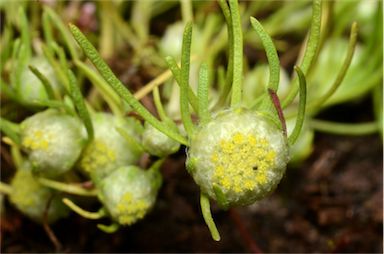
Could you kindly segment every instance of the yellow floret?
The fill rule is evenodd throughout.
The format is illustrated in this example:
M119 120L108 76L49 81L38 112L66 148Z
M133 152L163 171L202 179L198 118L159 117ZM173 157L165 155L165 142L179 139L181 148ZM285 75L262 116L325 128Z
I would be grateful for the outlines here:
M269 142L264 138L259 138L252 134L245 135L236 131L230 139L224 139L219 142L216 150L211 157L211 161L214 166L213 180L225 190L239 193L254 189L257 183L262 184L267 183L267 170L273 166L276 154L269 146Z
M144 200L136 200L133 198L131 193L126 193L121 199L119 203L117 204L116 209L117 210L119 223L123 225L130 225L137 221L138 220L144 217L150 206L149 203Z
M22 144L25 147L32 150L39 150L37 149L44 150L48 150L49 145L49 141L52 137L53 136L49 133L44 133L40 130L35 130L23 139Z
M116 155L114 151L109 148L108 147L105 143L99 140L94 140L92 145L90 146L85 150L83 158L80 163L82 168L88 172L95 170L115 161L116 159Z

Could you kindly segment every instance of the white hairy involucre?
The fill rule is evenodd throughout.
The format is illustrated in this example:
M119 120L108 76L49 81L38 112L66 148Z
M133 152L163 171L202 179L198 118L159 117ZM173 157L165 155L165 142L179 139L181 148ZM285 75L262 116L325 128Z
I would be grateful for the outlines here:
M45 177L56 177L69 171L78 159L80 155L86 140L86 134L83 126L79 119L53 109L49 109L29 117L21 123L21 132L22 148L27 151L29 161L31 162L34 173Z
M114 170L122 166L135 164L139 160L142 153L134 147L120 134L116 128L120 128L128 134L132 138L139 142L139 136L142 131L142 127L135 119L118 117L108 113L98 113L92 116L92 120L95 132L94 139L85 149L80 160L79 167L83 170L89 173L93 181L96 183L108 175Z
M11 182L12 190L9 199L14 206L25 215L35 221L41 223L43 222L44 214L47 206L47 202L52 198L47 214L47 222L52 223L59 219L69 215L69 209L61 201L62 197L58 193L51 189L40 184L32 174L30 166L24 164L22 168L18 169L14 177Z
M223 206L248 205L264 197L276 188L283 176L289 159L287 140L281 129L273 123L263 114L245 109L238 109L224 111L215 116L210 122L198 128L190 141L190 147L188 151L187 168L203 192Z
M160 157L165 157L178 151L180 144L176 141L170 138L155 128L151 125L147 123L146 122L145 127L142 139L142 144L145 149L149 154L154 155Z
M162 180L159 171L151 171L153 170L146 171L135 166L125 166L117 169L104 179L102 179L99 185L99 199L104 205L114 221L115 221L122 225L130 225L143 218L152 208L155 204L157 193L161 185Z

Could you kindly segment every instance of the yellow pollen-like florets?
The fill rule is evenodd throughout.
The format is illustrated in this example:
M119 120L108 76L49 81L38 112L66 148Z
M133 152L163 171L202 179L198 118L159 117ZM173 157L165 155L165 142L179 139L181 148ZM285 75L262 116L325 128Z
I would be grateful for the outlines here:
M52 137L52 134L48 132L49 133L43 133L43 131L39 130L35 130L23 139L22 144L23 146L32 150L38 150L36 149L44 150L48 150L49 145L49 141Z
M239 193L254 189L257 184L264 184L267 180L267 172L270 167L273 167L276 154L270 147L268 141L264 138L257 137L252 134L245 134L238 132L233 134L231 138L222 140L218 143L217 148L211 157L211 162L214 166L213 180L217 185L221 186L228 191L232 191Z
M150 206L150 204L144 200L143 199L139 200L136 200L133 198L131 193L126 193L121 199L119 203L117 204L116 209L117 210L119 223L125 225L130 225L137 221L138 220L143 218L148 210Z
M108 146L103 142L98 140L94 140L92 146L87 148L85 151L83 158L81 161L81 167L87 171L87 172L91 172L99 168L104 167L109 163L113 163L116 159L116 155L114 151L108 148Z

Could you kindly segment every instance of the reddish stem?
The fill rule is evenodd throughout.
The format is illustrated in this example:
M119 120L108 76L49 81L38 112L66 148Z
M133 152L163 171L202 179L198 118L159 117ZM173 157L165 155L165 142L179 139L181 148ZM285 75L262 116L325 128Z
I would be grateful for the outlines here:
M251 253L263 253L247 229L241 217L238 213L234 208L232 208L228 210L231 218L235 224L238 230L248 249Z
M43 226L50 240L53 244L55 246L56 252L60 252L61 249L62 251L62 245L51 228L50 227L48 221L48 212L51 205L51 203L55 195L53 194L48 200L44 211L43 218Z
M283 113L279 98L278 97L275 91L269 88L268 87L268 91L274 106L278 114L279 119L281 123L283 132L285 136L286 137L287 137L287 133L286 122Z

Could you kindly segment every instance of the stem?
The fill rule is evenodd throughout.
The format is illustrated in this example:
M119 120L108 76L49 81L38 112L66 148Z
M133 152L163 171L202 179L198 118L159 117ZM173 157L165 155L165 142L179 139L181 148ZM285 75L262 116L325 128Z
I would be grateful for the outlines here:
M74 203L74 202L67 198L63 198L62 201L65 205L66 205L72 210L81 216L85 218L90 219L96 220L104 217L107 215L105 210L102 207L99 211L95 212L90 212L85 210Z
M65 112L71 115L76 115L76 114L70 106L65 103L61 101L55 100L34 100L32 102L34 106L39 106L44 107L55 108L64 109Z
M322 96L316 100L311 103L308 107L312 109L315 109L320 107L331 97L342 82L351 64L355 49L357 41L358 27L356 22L355 21L352 25L351 30L349 44L346 57L340 70L337 77L336 78L329 90Z
M85 64L77 60L74 61L75 65L86 75L99 91L102 96L108 105L112 112L116 115L122 116L123 115L122 110L121 100L115 92L108 84L104 79L99 76L89 67Z
M140 100L152 91L154 88L159 86L172 77L172 72L169 70L167 70L148 83L142 88L135 93L134 96L136 99Z
M48 97L48 99L53 99L55 98L54 93L52 87L49 82L49 81L38 69L33 66L29 65L29 68L38 79L40 80L44 87Z
M188 91L189 83L190 59L190 53L192 38L192 23L188 22L185 27L183 35L182 52L181 58L180 89L180 108L182 121L186 131L190 137L192 136L194 128L189 109Z
M237 228L239 233L246 244L248 248L250 253L262 253L261 249L260 249L250 233L238 212L234 208L230 208L229 210L229 214L234 223Z
M25 82L21 80L22 74L27 66L27 64L30 59L30 54L28 51L31 49L28 49L29 45L15 43L16 46L21 45L16 49L14 50L18 53L16 53L16 58L12 58L18 60L14 61L13 61L12 65L11 78L11 83L15 85L15 87L18 92L18 93L22 93L25 91L20 91L21 83L21 82ZM25 101L22 102L25 103Z
M219 105L223 104L227 98L228 93L229 94L233 77L233 53L234 55L233 49L234 48L230 46L233 44L233 32L231 20L231 13L227 3L226 0L219 0L218 2L221 8L227 25L228 42L228 62L226 76L226 80L224 88L220 98Z
M4 194L9 195L11 194L13 190L12 190L13 188L9 185L5 183L1 182L0 183L0 193Z
M59 16L50 8L46 6L44 6L44 12L49 16L53 23L59 31L60 32L71 55L72 59L76 60L79 59L79 55L76 50L75 46L72 42L72 40L71 36L66 27Z
M181 70L178 66L175 59L172 57L169 56L165 58L165 59L169 68L173 75L175 79L177 84L181 87L181 81L182 83L181 76ZM191 88L190 84L189 86L188 84L188 100L193 109L197 114L198 110L198 99L197 97Z
M159 121L141 104L121 82L113 73L112 71L99 55L97 51L93 46L86 38L78 28L72 24L70 24L70 29L75 39L81 47L86 55L96 67L102 76L107 82L128 104L132 106L141 117L160 131L171 138L185 145L187 144L186 139L178 133L170 129L164 124Z
M310 126L314 129L319 131L333 134L344 135L351 135L356 136L363 135L367 135L375 133L379 131L379 127L377 123L378 122L360 123L340 123L328 121L312 119L310 122Z
M11 144L11 153L12 159L16 168L21 168L23 165L23 158L20 151L20 148L14 144Z
M129 24L123 20L123 18L119 15L111 15L111 17L117 30L119 31L119 34L134 50L136 52L141 49L140 48L140 42L139 40L132 30ZM116 9L116 6L112 8Z
M199 74L198 91L197 90L198 96L199 106L199 110L198 114L200 118L201 124L205 124L206 123L210 120L209 103L209 96L208 92L209 84L208 69L208 65L205 63L203 63L200 68Z
M108 1L100 1L99 4L103 11L99 13L99 16L101 20L101 26L99 50L100 54L103 58L107 59L113 56L114 51L116 46L118 45L114 44L115 32L114 26L112 22L112 16L116 15L118 13L114 13L110 10L112 2Z
M49 179L43 178L39 177L41 178L38 178L39 183L47 187L60 191L81 196L97 196L97 190L87 190L81 187L77 186L73 184L61 183L63 182L56 181Z
M286 123L283 111L281 107L280 101L275 91L271 89L268 89L268 92L273 105L274 106L281 124L281 126L284 136L287 137L287 132Z
M213 220L210 208L210 203L209 199L205 194L201 193L200 196L200 203L203 216L204 219L211 233L212 238L216 241L220 241L220 235L215 224L214 220Z
M23 7L20 7L18 12L20 20L21 38L21 44L25 46L25 53L26 57L24 57L28 59L30 58L32 54L30 28L29 30L28 23L29 23Z
M84 102L84 99L81 93L80 89L77 84L76 78L72 71L68 68L68 76L70 88L70 93L74 104L78 111L79 116L83 122L87 131L88 137L88 142L92 141L94 137L94 130L92 122L88 111L86 106Z
M43 44L42 47L43 53L46 58L50 64L53 68L55 72L55 73L60 81L68 91L69 87L69 82L67 78L66 74L63 68L56 60L54 56L53 50L51 48L54 43L52 43L48 46Z
M111 233L109 234L116 232L119 228L120 227L119 224L115 223L110 224L112 225L97 224L97 227L101 230L106 233Z
M180 0L181 5L182 19L184 23L187 23L193 21L192 5L191 0Z
M133 137L124 129L120 127L117 127L115 128L124 139L128 142L131 147L138 151L143 152L145 150L140 142L139 142Z
M299 78L300 92L299 103L299 107L297 116L295 126L291 134L288 139L289 144L292 145L294 144L299 136L300 133L304 122L305 117L306 105L306 95L307 93L306 86L307 88L305 76L298 66L295 66L295 70Z
M269 66L269 79L268 88L273 90L276 91L278 90L280 74L280 67L278 55L275 47L271 38L266 32L262 26L259 21L252 17L250 19L252 27L255 29L262 42L264 49L265 49L268 60Z
M43 31L45 40L48 45L52 43L54 41L53 37L52 28L49 18L49 17L46 11L43 11L42 20Z
M152 174L155 173L161 174L159 172L160 168L165 160L165 158L161 159L159 159L151 165L149 169L145 172L150 173Z
M161 100L159 92L159 88L156 86L155 88L154 86L153 95L154 103L157 110L159 116L162 121L164 121L168 118L166 113L161 102Z
M0 117L0 130L8 136L15 144L19 145L21 144L20 133L20 126L17 124Z
M311 27L310 29L309 38L307 42L305 51L304 56L301 63L299 66L305 76L312 64L318 48L320 39L321 15L322 6L321 5L321 0L313 0L313 7ZM291 87L289 93L282 103L282 109L286 108L295 98L299 90L299 85L296 77L291 83Z
M231 106L232 108L238 106L241 102L242 94L242 90L243 60L243 42L242 35L241 22L239 10L237 0L229 0L229 5L231 13L231 19L233 38L233 72L232 89Z
M50 240L53 244L55 246L56 252L58 252L62 249L62 245L49 225L48 218L48 214L53 198L54 200L55 194L52 194L47 201L44 211L43 216L43 226Z

